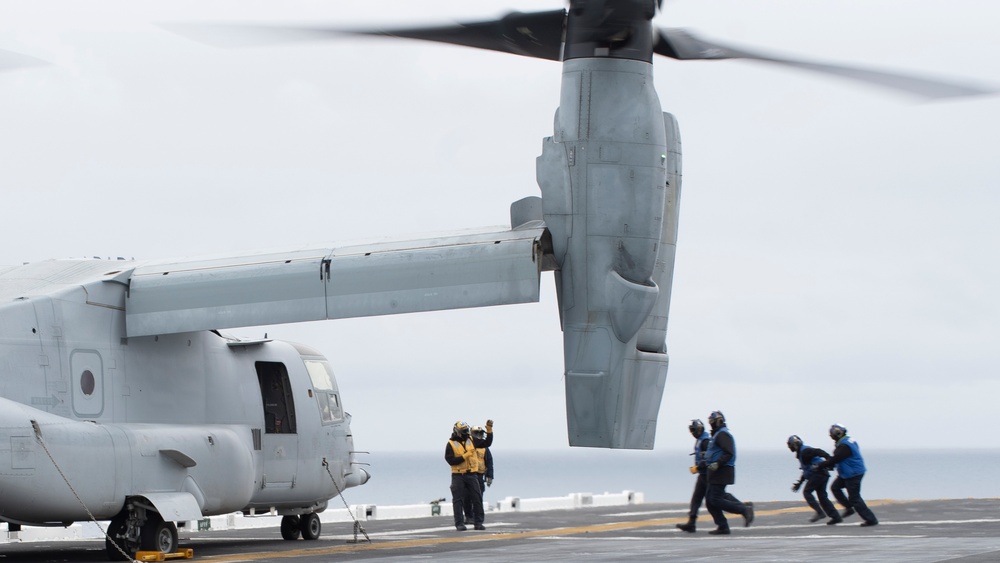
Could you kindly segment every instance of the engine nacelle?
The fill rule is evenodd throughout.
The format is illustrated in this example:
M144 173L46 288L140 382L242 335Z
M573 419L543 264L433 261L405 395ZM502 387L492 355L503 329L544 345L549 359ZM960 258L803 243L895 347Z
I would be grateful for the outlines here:
M564 341L567 411L570 446L652 449L667 367L665 334L673 267L680 174L680 139L672 116L662 113L652 82L652 66L644 61L588 58L565 61L560 108L556 115L554 136L545 140L537 165L537 179L542 192L543 217L551 237Z

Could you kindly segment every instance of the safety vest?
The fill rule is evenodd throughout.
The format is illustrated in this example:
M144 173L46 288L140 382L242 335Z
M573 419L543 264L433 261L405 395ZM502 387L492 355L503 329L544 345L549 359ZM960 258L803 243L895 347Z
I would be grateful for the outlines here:
M452 473L458 473L479 472L479 465L480 457L478 455L470 457L470 460L463 460L461 464L451 466ZM470 440L466 440L465 444L451 439L450 442L453 452L456 457L464 457L464 454L470 449L475 449Z
M706 455L706 461L710 464L717 461L723 455L723 450L716 446L716 439L714 436L710 442ZM726 466L734 467L736 460L736 450L735 439L733 439L733 454L731 459L726 464ZM729 434L732 438L732 436L727 427L721 427L715 434L724 433Z
M476 472L481 474L485 474L487 468L486 465L486 460L485 460L487 448L480 448L476 447L476 452L478 460L478 469Z
M845 479L862 475L867 471L857 443L848 436L845 436L837 442L837 447L842 443L846 443L851 451L851 456L841 461L836 464L837 470L840 477Z
M802 476L807 479L811 477L814 473L813 465L819 462L823 458L817 459L820 456L814 455L807 463L802 457L802 452L810 448L810 446L803 444L800 448L797 454L800 462L800 467L802 471Z
M696 465L705 459L705 451L702 450L702 444L706 439L710 440L710 434L706 431L704 431L701 436L697 438L694 444L694 449L693 453L694 457L694 464Z

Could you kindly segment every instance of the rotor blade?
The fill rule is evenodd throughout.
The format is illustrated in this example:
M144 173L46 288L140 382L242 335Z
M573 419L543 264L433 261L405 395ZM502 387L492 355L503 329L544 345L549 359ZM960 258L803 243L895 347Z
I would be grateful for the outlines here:
M388 36L438 42L503 52L550 60L560 60L565 16L564 9L550 11L526 13L512 12L498 19L471 23L458 23L439 26L390 29L344 29L316 26L275 26L228 24L203 24L185 23L159 24L162 28L208 44L230 47L296 41L320 40L348 36Z
M387 30L356 31L356 34L398 37L439 42L509 53L550 60L560 60L565 18L565 11L560 9L551 11L527 13L512 12L497 20L459 24L429 28L418 28Z
M0 71L10 70L18 68L22 68L34 66L43 66L49 64L45 61L30 56L15 52L0 49Z
M992 94L997 90L976 85L959 83L892 72L836 64L822 63L768 55L727 46L702 39L683 29L658 29L658 42L654 47L654 53L680 60L703 60L748 59L783 65L841 77L906 93L927 99L937 99Z

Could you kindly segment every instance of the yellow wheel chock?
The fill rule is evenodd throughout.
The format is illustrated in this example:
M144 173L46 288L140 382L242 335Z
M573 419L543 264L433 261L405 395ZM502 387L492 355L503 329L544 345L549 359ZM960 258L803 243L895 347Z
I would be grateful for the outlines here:
M136 560L142 562L155 562L176 559L190 559L194 557L193 549L181 549L174 553L167 553L156 551L140 551L136 552L135 557Z

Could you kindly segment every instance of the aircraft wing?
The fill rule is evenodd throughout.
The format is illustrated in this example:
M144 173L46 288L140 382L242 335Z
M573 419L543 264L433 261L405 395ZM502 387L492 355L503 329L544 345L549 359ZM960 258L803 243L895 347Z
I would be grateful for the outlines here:
M126 304L126 332L128 337L284 323L474 307L538 301L544 227L482 232L462 232L405 241L381 241L280 251L236 257L194 259L142 264L131 273Z

